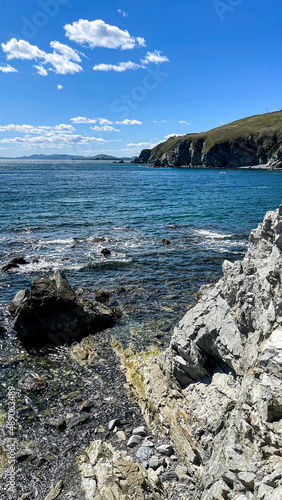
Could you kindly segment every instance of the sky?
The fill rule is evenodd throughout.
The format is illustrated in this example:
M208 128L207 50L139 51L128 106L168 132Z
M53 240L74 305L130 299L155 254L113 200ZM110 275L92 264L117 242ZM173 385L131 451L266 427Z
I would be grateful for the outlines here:
M203 131L248 116L282 109L282 66L281 62L282 20L281 0L179 0L173 3L166 0L122 0L118 1L68 0L0 0L0 157L11 157L35 154L109 155L131 157L139 154L142 149L151 148L170 136Z

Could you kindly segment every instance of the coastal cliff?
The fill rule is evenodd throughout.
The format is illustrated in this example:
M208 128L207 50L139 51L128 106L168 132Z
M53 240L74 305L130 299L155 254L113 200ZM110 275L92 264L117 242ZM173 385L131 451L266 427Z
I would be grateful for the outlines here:
M122 353L122 360L128 381L135 390L147 425L169 437L174 448L185 464L186 500L269 500L278 500L282 498L282 390L282 204L276 211L267 213L262 223L250 234L248 251L242 261L224 262L222 278L215 284L202 287L197 297L198 303L189 310L176 328L169 347L164 353L148 355Z
M234 168L267 164L271 168L282 168L282 111L249 117L202 133L188 134L180 137L175 135L151 150L143 150L134 163L148 163L156 167L181 167L179 166Z

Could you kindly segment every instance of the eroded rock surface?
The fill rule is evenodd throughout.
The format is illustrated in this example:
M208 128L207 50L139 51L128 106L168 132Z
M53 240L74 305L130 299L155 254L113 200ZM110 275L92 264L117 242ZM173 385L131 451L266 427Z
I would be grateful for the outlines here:
M146 500L144 499L158 500L162 499L163 486L158 477L154 472L150 475L142 465L136 462L130 457L125 456L119 451L115 449L109 444L98 440L90 443L90 445L85 451L85 455L78 458L78 463L82 478L82 489L85 491L85 500L98 500L102 499L113 500Z
M170 346L163 354L148 356L122 355L128 380L135 388L148 426L157 426L164 434L169 435L175 449L187 466L187 475L191 482L187 486L187 498L198 500L277 500L282 498L282 319L282 204L276 211L267 213L262 224L250 233L249 248L243 260L232 263L226 261L223 265L223 277L217 284L201 287L198 303L189 310L175 330Z

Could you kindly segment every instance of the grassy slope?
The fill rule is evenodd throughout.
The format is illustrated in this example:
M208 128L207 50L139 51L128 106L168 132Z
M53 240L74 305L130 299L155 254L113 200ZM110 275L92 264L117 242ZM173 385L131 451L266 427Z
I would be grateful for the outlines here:
M158 156L171 151L182 141L191 141L194 145L197 140L201 139L205 141L204 146L204 150L207 151L217 144L227 142L233 142L248 138L250 136L252 136L256 142L260 138L272 138L275 134L277 137L277 141L282 141L282 111L253 116L232 122L232 123L216 128L206 132L194 134L189 134L179 137L172 137L165 142L158 145L152 150L152 154L157 155Z

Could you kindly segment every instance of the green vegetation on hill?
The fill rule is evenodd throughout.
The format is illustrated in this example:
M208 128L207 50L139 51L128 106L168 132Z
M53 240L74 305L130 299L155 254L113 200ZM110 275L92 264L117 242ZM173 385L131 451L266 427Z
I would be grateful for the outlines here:
M282 141L282 109L281 111L259 115L256 115L235 121L226 125L221 126L206 132L189 134L178 137L172 137L165 142L158 145L152 150L152 155L157 156L173 151L175 147L183 141L192 142L193 147L199 139L204 141L203 151L207 151L217 144L239 141L248 138L250 135L257 143L261 137L267 142L268 137L271 142L276 134L277 142Z

